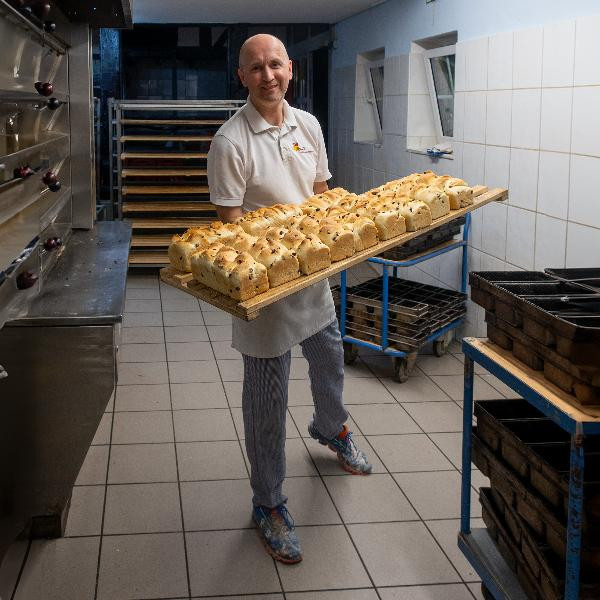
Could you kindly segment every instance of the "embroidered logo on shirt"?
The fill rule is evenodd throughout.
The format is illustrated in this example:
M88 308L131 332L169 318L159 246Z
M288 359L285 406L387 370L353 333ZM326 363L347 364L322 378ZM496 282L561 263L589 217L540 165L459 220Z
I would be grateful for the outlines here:
M300 146L298 142L294 142L293 147L293 151L301 153L312 152L312 150L304 147Z

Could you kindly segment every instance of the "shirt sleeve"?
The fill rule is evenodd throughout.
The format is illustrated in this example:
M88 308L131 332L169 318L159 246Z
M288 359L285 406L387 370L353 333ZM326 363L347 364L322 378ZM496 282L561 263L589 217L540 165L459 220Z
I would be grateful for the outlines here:
M315 182L323 182L329 180L332 176L328 168L328 162L327 153L324 141L322 130L319 124L318 128L317 153L317 162Z
M246 192L246 182L244 174L244 164L240 153L233 143L227 138L218 134L212 141L208 154L207 165L208 184L210 191L210 200L214 205L229 206L241 206Z

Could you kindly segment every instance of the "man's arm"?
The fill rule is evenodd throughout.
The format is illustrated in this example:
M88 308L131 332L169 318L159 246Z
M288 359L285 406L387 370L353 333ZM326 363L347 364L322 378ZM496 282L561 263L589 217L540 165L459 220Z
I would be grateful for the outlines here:
M328 190L328 185L326 181L319 181L321 182L316 181L313 185L313 190L314 194L321 194Z
M216 208L217 214L220 220L225 223L230 223L235 221L235 220L243 215L242 206L227 206L217 205Z

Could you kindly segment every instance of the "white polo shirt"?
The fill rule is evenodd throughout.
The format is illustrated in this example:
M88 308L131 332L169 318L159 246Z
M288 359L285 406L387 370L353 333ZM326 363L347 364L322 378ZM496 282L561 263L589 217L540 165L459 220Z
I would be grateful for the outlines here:
M224 206L241 206L244 212L279 203L298 204L313 194L314 181L326 181L331 177L321 128L316 118L309 113L293 108L284 100L284 120L281 128L268 124L250 101L220 128L212 141L208 156L208 179L211 203ZM234 317L232 346L243 354L263 358L280 356L295 345L313 335L336 319L334 306L328 282L324 280L262 309L258 318L248 322Z

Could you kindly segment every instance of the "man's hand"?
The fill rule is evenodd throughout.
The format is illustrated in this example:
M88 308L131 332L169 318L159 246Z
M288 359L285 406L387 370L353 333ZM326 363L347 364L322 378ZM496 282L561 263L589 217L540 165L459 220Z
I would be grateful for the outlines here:
M321 194L328 190L328 185L326 181L322 181L324 182L314 182L313 186L313 190L314 194Z
M226 206L216 206L217 215L221 221L225 223L229 223L233 222L244 214L241 206L230 207Z

